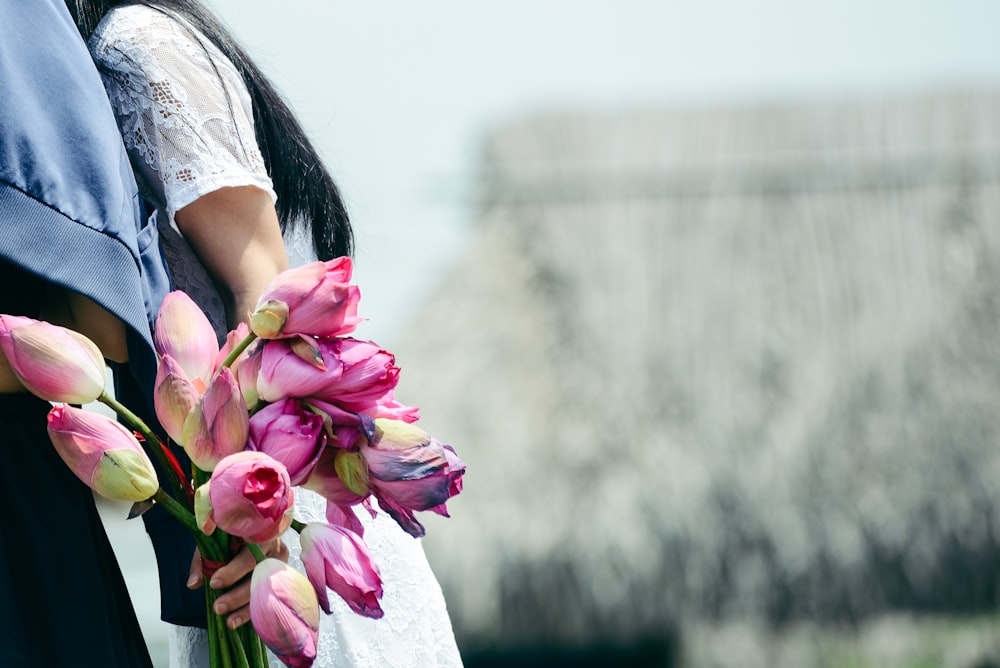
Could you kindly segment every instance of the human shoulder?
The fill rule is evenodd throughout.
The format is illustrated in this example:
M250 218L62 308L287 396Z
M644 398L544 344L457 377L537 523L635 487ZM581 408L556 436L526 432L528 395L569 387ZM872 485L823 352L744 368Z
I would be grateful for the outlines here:
M154 7L140 4L117 6L108 11L99 23L88 41L88 45L93 55L102 56L111 51L119 51L139 48L149 50L165 43L171 43L176 46L182 43L196 41L196 34L192 28L168 12Z

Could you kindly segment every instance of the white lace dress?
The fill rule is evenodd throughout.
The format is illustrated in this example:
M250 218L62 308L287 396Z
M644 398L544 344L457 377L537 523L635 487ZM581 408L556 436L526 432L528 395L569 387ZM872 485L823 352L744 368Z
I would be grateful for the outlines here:
M253 185L275 195L254 137L250 96L234 67L206 38L185 23L145 6L126 6L111 10L91 36L89 47L100 68L144 197L157 209L158 225L175 286L187 292L201 305L221 336L226 332L225 311L211 279L172 221L176 211L203 195L223 187ZM419 541L404 533L384 512L373 519L361 511L366 540L384 578L383 619L371 620L353 613L339 598L331 594L332 615L322 615L316 667L450 667L462 665L441 591ZM186 668L207 664L207 636L202 630L171 625L171 667ZM295 516L304 522L324 520L325 501L308 490L296 490ZM290 563L300 568L298 535L290 530L284 537L291 553ZM282 665L272 657L273 666Z

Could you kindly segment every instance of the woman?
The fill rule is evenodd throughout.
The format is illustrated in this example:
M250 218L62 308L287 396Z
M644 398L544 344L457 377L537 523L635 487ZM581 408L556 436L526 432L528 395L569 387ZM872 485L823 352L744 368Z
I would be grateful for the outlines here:
M281 233L309 232L316 258L327 259L351 253L351 228L337 188L289 109L260 72L212 15L193 0L150 0L146 2L66 0L101 72L139 181L148 200L156 206L166 254L176 286L186 291L204 308L220 337L251 311L262 288L288 264ZM461 666L442 595L420 545L381 512L374 520L362 513L366 538L384 578L383 620L360 618L339 601L333 614L322 618L317 666ZM301 489L296 495L296 516L306 522L325 518L325 500ZM179 664L192 663L192 632L178 632L171 647ZM287 532L292 563L298 562L297 534ZM247 621L243 608L228 617L231 625Z

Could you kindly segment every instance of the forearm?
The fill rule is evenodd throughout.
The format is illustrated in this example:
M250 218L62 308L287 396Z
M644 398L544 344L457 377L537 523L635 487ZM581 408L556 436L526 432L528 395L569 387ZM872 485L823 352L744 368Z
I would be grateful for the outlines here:
M228 325L233 328L238 322L247 321L263 288L279 273L289 266L276 213L269 194L255 187L223 188L208 194L178 211L175 217L178 226L217 286L226 304Z

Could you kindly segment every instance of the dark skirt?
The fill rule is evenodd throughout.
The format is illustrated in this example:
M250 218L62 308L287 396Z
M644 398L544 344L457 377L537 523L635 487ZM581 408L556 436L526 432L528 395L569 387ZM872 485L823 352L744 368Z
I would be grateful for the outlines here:
M47 403L27 395L0 395L0 598L0 667L27 667L98 666L105 668L152 667L151 661L121 571L105 531L91 490L81 483L59 457L46 434Z

